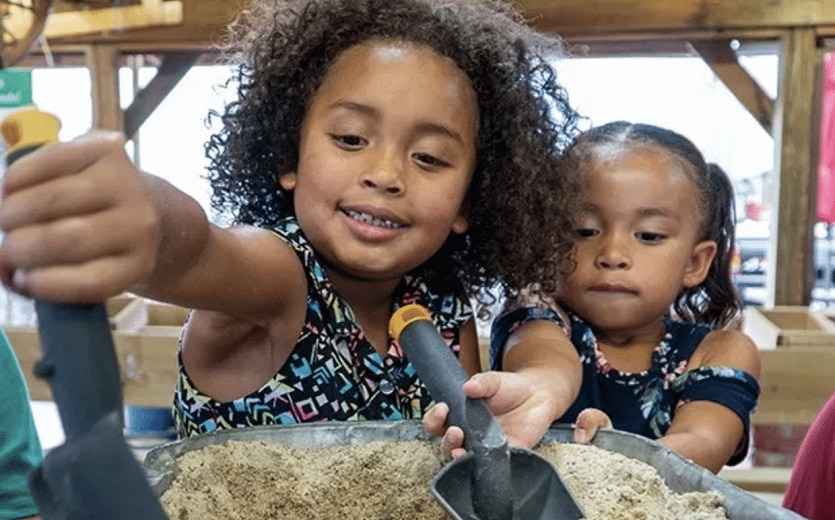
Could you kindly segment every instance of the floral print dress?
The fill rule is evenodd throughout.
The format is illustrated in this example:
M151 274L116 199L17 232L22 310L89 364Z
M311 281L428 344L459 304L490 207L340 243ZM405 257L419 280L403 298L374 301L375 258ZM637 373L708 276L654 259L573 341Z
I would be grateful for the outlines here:
M612 421L614 428L638 434L653 439L661 438L669 428L677 408L688 401L703 400L715 402L733 410L742 420L745 428L744 439L728 464L735 464L744 459L747 452L750 421L760 390L759 384L749 373L731 367L711 366L688 370L688 360L704 338L712 329L704 325L680 322L665 316L666 334L652 353L651 366L647 371L636 373L621 372L612 366L599 349L596 337L590 325L574 314L569 313L571 324L570 338L582 361L583 378L580 392L575 402L557 422L572 424L583 409L592 407L604 411ZM559 315L551 309L537 308L519 308L498 317L494 323L491 336L491 366L499 371L505 342L512 332L525 322L536 319L546 319L556 322L565 330L565 325Z

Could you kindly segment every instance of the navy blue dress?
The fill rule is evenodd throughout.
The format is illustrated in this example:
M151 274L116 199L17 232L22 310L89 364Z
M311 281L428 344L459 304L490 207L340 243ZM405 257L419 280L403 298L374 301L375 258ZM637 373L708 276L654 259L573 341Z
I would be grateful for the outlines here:
M688 360L704 338L712 329L704 325L680 322L665 316L664 323L668 331L653 352L650 370L638 373L624 373L612 367L597 347L597 340L591 327L576 315L569 313L571 321L571 340L581 358L583 374L582 385L577 399L557 423L574 423L579 413L586 408L599 408L611 418L614 428L657 439L666 434L678 406L691 401L700 400L712 401L727 407L737 414L743 422L745 430L744 439L728 464L733 465L744 459L747 452L751 413L754 409L760 390L759 383L749 374L733 367L711 366L687 370ZM500 370L505 341L522 324L530 320L544 319L556 322L565 330L565 323L554 310L539 308L520 308L499 316L493 324L490 349L491 367L495 370Z

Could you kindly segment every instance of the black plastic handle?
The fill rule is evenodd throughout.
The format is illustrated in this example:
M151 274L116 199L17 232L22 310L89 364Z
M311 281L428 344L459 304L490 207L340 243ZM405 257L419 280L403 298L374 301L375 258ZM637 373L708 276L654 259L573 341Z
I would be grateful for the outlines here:
M52 390L66 436L70 439L85 433L102 417L112 412L122 413L123 402L119 369L107 314L104 304L85 305L56 303L36 300L35 305L43 356L35 366L36 375L47 380Z
M401 319L403 313L430 316L425 309L409 309L405 307L398 310L392 321L401 320L406 323L398 337L399 343L410 362L414 365L419 376L436 402L446 402L450 409L449 423L461 427L465 435L465 446L472 455L472 470L469 484L473 508L479 520L507 520L513 518L513 493L510 451L508 447L506 435L484 401L467 397L462 388L468 378L466 373L432 322L425 319Z
M421 380L426 386L435 401L446 403L450 409L450 424L461 427L465 434L465 446L470 452L499 447L506 444L506 435L483 400L467 398L462 388L468 377L456 357L444 341L432 322L421 320L412 322L405 327L400 335L399 342L410 362L414 365Z

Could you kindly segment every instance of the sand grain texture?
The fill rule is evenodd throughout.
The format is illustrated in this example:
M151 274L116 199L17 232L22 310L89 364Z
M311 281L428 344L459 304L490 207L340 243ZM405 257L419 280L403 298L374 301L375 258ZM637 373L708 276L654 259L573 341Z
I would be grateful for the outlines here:
M429 483L443 463L437 444L423 441L379 442L314 450L292 448L276 443L234 441L186 453L178 459L178 475L161 500L171 520L202 520L217 519L240 520L285 519L335 520L369 519L386 520L444 520L448 518L429 493ZM553 463L582 506L589 520L710 520L726 518L720 496L715 493L673 493L650 465L618 454L587 445L549 443L536 450Z

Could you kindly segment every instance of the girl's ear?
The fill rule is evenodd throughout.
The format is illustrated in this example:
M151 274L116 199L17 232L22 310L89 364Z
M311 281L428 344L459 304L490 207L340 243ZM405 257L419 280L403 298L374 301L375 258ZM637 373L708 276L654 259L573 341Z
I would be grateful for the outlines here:
M294 171L292 172L283 173L278 175L278 181L280 185L283 189L287 191L291 191L295 188L297 180L297 175Z
M717 252L717 245L715 241L709 240L705 240L700 242L694 247L687 267L684 274L682 285L688 288L697 286L703 282L706 278L713 260Z
M462 234L468 229L469 225L467 217L462 213L457 216L453 222L452 227L452 231L457 234Z

